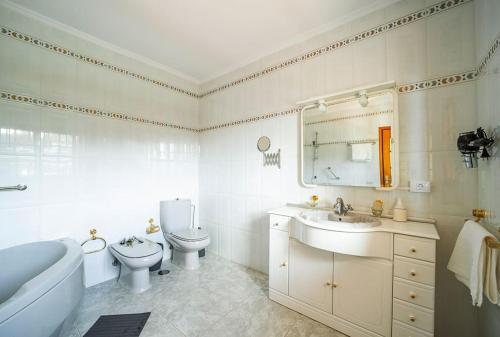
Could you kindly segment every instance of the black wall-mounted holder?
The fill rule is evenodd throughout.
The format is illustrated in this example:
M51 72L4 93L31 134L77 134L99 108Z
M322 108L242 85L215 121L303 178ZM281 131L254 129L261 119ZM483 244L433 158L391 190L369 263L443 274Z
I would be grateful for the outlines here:
M457 141L457 148L461 153L463 157L466 168L473 168L477 167L477 162L478 156L482 159L489 159L491 155L489 152L490 148L494 145L495 141L495 131L489 137L482 127L479 127L476 131L472 131L460 133Z

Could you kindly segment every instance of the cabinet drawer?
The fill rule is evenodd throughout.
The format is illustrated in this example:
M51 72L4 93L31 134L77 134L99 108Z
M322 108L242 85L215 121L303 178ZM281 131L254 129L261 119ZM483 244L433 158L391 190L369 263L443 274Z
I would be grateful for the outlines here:
M394 276L416 282L423 283L429 285L434 286L435 280L435 267L433 263L418 260L397 256L395 256L394 263Z
M291 218L285 216L273 215L275 214L271 215L270 216L270 228L284 231L288 232L289 223Z
M396 234L394 240L394 254L423 260L431 262L435 262L435 241L430 239L426 239L403 235Z
M393 324L392 337L433 337L433 334L427 332L419 329L414 328L410 326L397 321L393 321Z
M394 281L394 290L393 295L394 297L408 302L426 307L430 309L434 309L434 288L413 282L404 280L403 279L395 278Z
M434 311L395 299L393 306L393 315L394 319L407 324L414 327L433 333L434 329Z

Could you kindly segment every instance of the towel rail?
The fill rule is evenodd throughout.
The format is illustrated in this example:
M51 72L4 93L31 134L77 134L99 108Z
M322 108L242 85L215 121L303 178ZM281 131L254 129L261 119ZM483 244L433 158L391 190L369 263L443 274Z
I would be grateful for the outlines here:
M345 144L348 146L350 146L354 144L370 144L374 145L379 141L376 139L359 139L357 140L339 140L326 142L313 144L304 144L304 147L313 147L317 146L334 145Z
M27 185L23 185L19 184L18 185L12 186L4 186L0 187L0 191L23 191L27 189Z
M494 249L500 249L500 243L496 238L492 237L486 237L485 242L486 240L487 247Z
M471 214L475 217L474 221L478 222L478 223L484 218L488 216L488 212L484 209L473 209ZM493 236L489 236L485 238L485 242L486 242L488 248L496 249L500 249L500 242Z
M103 247L101 248L86 252L83 253L85 254L89 254L96 253L103 250L107 247L107 243L105 239L100 237L97 237L96 234L97 233L96 229L91 229L90 232L91 238L88 239L84 241L81 245L83 247L87 242L95 240L99 240L103 242Z

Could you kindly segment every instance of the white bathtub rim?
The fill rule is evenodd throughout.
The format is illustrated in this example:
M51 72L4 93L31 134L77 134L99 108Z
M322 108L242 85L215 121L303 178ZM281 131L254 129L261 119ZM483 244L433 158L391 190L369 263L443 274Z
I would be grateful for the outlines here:
M66 247L66 253L55 263L41 273L22 285L12 296L0 305L0 325L5 322L13 316L20 312L62 282L74 272L83 262L83 251L80 245L74 240L70 238L64 238L51 241L61 241Z

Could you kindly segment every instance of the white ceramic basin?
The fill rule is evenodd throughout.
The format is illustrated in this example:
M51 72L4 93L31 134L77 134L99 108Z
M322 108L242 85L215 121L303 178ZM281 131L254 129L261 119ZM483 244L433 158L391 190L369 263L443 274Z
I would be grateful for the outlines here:
M302 212L299 216L306 220L331 226L334 228L355 228L359 229L364 228L369 228L378 226L382 223L377 218L366 215L353 213L349 213L348 215L341 216L330 211L317 210L308 211Z
M346 216L339 216L330 211L314 210L308 210L298 215L290 222L289 233L290 237L312 247L341 254L392 259L392 234L374 229L382 223L379 219L365 215L352 213Z

